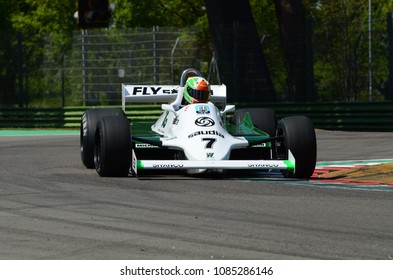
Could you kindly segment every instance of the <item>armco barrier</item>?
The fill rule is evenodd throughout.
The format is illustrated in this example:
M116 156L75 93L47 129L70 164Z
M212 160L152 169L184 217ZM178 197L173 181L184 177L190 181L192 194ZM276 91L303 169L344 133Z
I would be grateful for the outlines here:
M393 131L393 102L355 102L351 103L335 102L330 102L326 103L279 103L257 104L236 104L237 108L257 107L264 108L270 108L276 111L278 119L288 116L298 115L302 115L310 117L316 128L332 130L365 131ZM10 108L0 109L0 128L58 128L79 129L81 116L88 107L68 107L64 108L54 108L42 109L30 108L26 109ZM127 117L133 121L154 120L158 117L161 112L160 105L150 104L138 104L134 105L128 105L126 109Z
M14 108L0 109L0 128L56 128L79 129L80 127L81 117L84 111L93 107L68 107L64 108L34 108L22 109ZM136 121L153 120L157 118L161 112L159 105L133 105L127 106L127 117ZM113 106L109 108L122 108L119 106Z
M313 122L315 127L323 129L332 130L365 131L393 131L393 102L323 102L317 102L313 103L274 103L254 105L252 107L262 107L275 109L278 119L288 116L299 115L309 116ZM237 108L250 107L249 104L237 104Z

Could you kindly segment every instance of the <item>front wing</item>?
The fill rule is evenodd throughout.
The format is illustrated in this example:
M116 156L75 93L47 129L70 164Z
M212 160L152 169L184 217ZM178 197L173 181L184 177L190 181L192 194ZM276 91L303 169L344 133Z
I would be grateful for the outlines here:
M177 170L186 169L229 169L252 170L264 169L275 170L289 170L295 172L295 158L289 149L288 152L288 160L218 160L220 161L206 160L195 161L187 160L138 160L133 150L132 154L132 161L131 168L133 173L137 175L138 170L148 170L179 169Z

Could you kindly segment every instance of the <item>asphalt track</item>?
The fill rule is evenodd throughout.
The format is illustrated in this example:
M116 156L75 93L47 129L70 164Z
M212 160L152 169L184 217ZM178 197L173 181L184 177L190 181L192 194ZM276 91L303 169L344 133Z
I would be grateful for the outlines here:
M374 188L351 188L344 184L325 184L315 179L308 181L295 181L274 177L263 179L253 177L212 179L175 176L147 177L141 180L134 178L100 178L95 171L86 169L82 166L79 149L79 135L25 136L0 136L0 259L248 259L393 259L393 187ZM393 133L373 133L317 131L318 145L318 161L393 159Z

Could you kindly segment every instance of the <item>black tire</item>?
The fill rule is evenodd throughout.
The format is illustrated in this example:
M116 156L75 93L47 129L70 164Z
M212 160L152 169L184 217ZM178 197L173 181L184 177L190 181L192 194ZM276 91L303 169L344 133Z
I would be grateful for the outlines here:
M316 163L317 151L316 137L314 127L311 121L308 117L300 116L295 116L293 117L287 117L280 120L277 127L277 136L282 136L283 140L276 142L276 155L278 159L288 159L288 150L291 150L296 162L295 167L295 172L285 170L282 172L285 177L294 178L310 178L314 171Z
M271 109L263 108L245 108L243 109L236 110L232 117L231 123L238 124L242 122L246 113L249 112L252 121L254 126L262 131L267 133L271 136L275 136L277 125L277 121L275 111Z
M95 136L94 153L94 162L97 173L103 177L123 177L128 175L131 164L131 153L132 149L131 136L131 129L129 121L124 117L108 116L103 118L98 122Z
M94 168L94 140L97 124L102 117L109 116L125 116L124 112L120 109L106 108L99 108L97 109L92 109L86 110L83 114L81 119L80 134L80 139L81 159L83 164L88 168Z

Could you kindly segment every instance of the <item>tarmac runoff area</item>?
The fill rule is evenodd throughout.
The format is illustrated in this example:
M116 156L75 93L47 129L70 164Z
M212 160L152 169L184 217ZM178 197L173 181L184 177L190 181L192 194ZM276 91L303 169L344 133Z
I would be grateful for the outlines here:
M321 183L334 183L353 184L376 185L387 185L393 189L393 159L380 159L382 160L338 161L317 162L317 165L311 181L315 181ZM5 136L42 136L65 135L79 135L79 130L69 130L35 129L31 130L21 129L15 129L11 130L0 130L0 137Z

